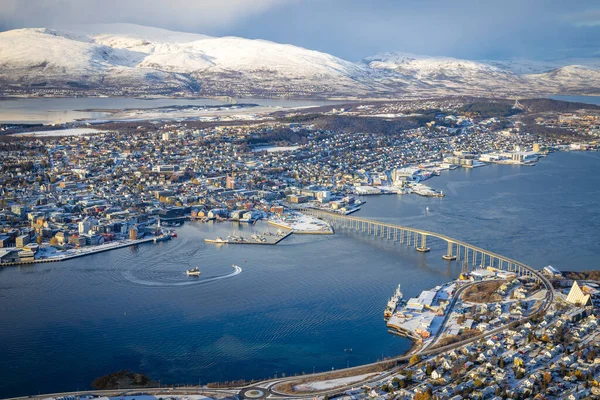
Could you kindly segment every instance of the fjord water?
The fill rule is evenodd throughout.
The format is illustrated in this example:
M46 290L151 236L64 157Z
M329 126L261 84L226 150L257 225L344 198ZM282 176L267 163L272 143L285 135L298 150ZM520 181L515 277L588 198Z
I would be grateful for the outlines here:
M90 388L93 378L123 369L142 372L163 383L204 383L220 380L263 378L276 375L328 370L365 363L407 351L411 342L387 333L382 315L386 300L400 282L406 297L456 277L460 266L441 260L445 244L431 242L432 252L424 255L397 244L344 231L332 236L292 236L276 246L217 246L203 243L203 239L233 232L268 229L263 225L237 227L229 223L213 224L189 223L178 229L179 238L166 243L141 245L63 262L0 270L0 377L0 397ZM423 198L411 195L370 197L357 215L445 233L540 268L550 263L560 269L598 269L600 214L600 153L555 153L534 167L493 165L478 169L448 171L426 183L447 193L446 198ZM189 265L201 267L202 277L197 280L184 276ZM240 275L222 277L233 272L232 263L243 267Z
M227 99L203 99L141 98L119 97L84 97L82 98L0 98L0 124L62 124L84 119L93 120L110 119L111 112L126 109L145 109L176 106L213 106L227 104ZM237 103L255 104L268 107L298 107L315 106L344 103L339 101L333 101L277 99L236 99Z
M556 95L551 97L551 99L565 101L570 102L583 103L587 104L600 105L600 96L588 96L568 95Z
M176 106L213 106L227 103L226 99L207 98L185 99L161 98L101 97L83 97L81 98L0 98L0 124L62 124L82 120L109 120L112 111L127 109L145 109ZM341 104L351 102L340 100L329 100L273 99L243 99L234 99L239 103L249 103L267 107L302 107ZM557 100L595 104L600 104L600 96L569 96L557 95L550 98Z

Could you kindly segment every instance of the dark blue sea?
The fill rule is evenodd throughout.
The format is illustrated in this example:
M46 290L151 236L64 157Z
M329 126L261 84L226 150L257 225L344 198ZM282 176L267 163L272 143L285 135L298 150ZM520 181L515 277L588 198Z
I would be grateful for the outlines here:
M387 299L400 282L406 297L456 277L460 266L442 261L443 243L432 243L432 253L422 254L393 243L357 234L340 232L333 236L292 236L276 246L217 246L203 242L204 237L270 229L261 223L252 228L242 225L189 223L178 229L179 237L171 242L141 245L63 262L0 269L0 397L86 389L95 377L123 369L141 372L163 384L204 383L225 380L263 378L352 366L407 352L411 342L387 333L382 315ZM564 270L598 269L600 262L600 153L554 153L533 167L493 165L477 169L447 171L425 183L445 192L445 198L423 198L415 195L370 197L357 215L445 233L540 268L549 264ZM188 278L184 271L191 265L202 269L201 279ZM242 267L242 273L230 277L233 263Z

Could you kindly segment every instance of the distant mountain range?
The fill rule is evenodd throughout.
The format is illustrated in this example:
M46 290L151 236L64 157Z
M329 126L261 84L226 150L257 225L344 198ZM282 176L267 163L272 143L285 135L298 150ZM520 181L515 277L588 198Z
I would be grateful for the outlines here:
M337 98L385 98L463 95L523 97L556 94L600 94L600 59L586 59L551 61L473 61L442 57L430 57L399 53L382 53L357 62L349 62L329 54L274 42L233 37L213 37L128 24L109 24L65 27L58 29L19 29L0 33L0 94L30 94L63 95L68 94L221 96L244 97Z

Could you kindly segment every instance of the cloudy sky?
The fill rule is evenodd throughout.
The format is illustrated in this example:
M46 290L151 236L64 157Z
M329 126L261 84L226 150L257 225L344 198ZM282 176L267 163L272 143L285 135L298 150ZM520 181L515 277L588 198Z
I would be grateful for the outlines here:
M0 30L28 27L59 27L66 24L126 22L218 36L230 35L271 40L327 52L352 61L383 51L399 51L429 55L442 55L473 59L552 59L600 56L600 0L322 0L0 0Z

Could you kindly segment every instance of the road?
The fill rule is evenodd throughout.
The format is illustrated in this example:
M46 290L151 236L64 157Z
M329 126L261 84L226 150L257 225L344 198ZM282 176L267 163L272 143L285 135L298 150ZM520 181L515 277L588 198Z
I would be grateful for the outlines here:
M436 334L428 344L421 349L426 350L434 345L439 339L442 334L445 330L445 326L449 318L449 317L453 310L456 303L459 299L463 291L477 283L469 283L469 284L462 286L456 290L451 302L446 311L444 319L438 330Z

